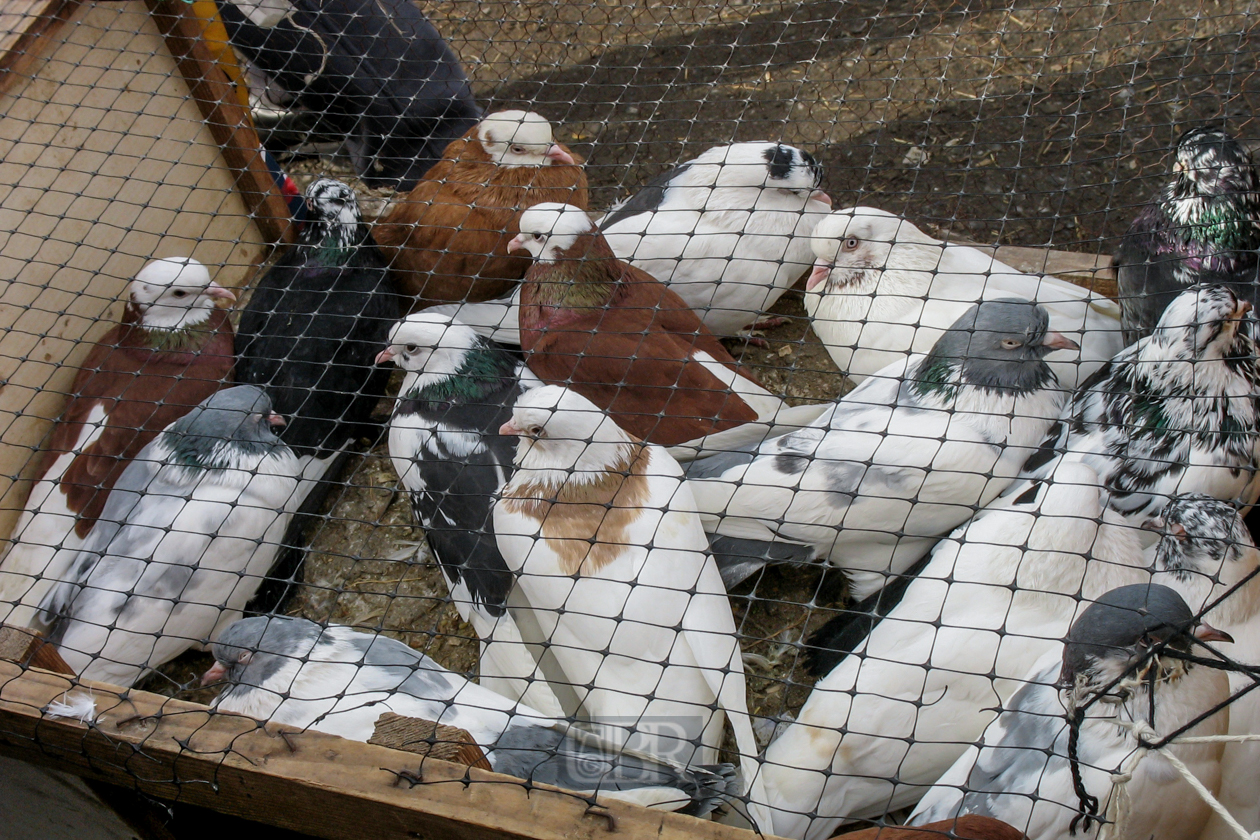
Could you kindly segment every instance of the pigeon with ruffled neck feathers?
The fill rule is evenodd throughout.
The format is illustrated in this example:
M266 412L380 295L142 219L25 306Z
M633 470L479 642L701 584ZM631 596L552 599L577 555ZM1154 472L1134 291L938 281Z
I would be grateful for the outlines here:
M34 618L33 609L65 573L65 567L49 565L60 548L78 548L93 528L118 477L156 435L230 381L233 364L233 331L226 311L217 305L236 301L233 293L213 281L203 264L191 258L175 257L151 261L133 279L121 322L94 345L81 365L62 413L43 452L33 488L12 537L13 544L0 566L0 611L8 612L5 622L23 626ZM4 604L22 605L9 613Z
M568 205L544 204L532 207L521 218L521 232L510 245L510 250L525 249L536 259L522 285L520 316L521 340L529 368L544 382L568 386L611 414L618 424L636 437L655 444L675 445L775 414L784 405L741 369L685 302L652 276L617 259L603 236L582 210Z
M280 616L246 618L225 629L213 647L216 663L202 678L202 685L227 682L212 706L218 711L244 714L262 720L321 731L366 743L373 735L377 720L385 711L457 727L469 733L496 772L585 793L698 816L712 812L732 792L734 769L729 765L689 767L627 750L597 733L530 708L461 677L399 641L337 625L323 627L305 619Z
M613 207L598 224L615 255L659 279L691 306L710 330L720 336L734 336L744 329L773 326L784 319L759 320L808 269L812 261L808 237L819 220L831 211L831 200L821 189L824 168L807 151L773 142L743 142L715 147L651 180L627 200Z
M1260 378L1251 305L1223 286L1195 286L1180 294L1164 312L1154 333L1122 351L1084 383L1064 409L1063 419L1053 425L1039 451L1024 465L1023 474L1032 477L1051 475L1063 461L1082 461L1096 471L1108 496L1108 505L1125 516L1136 527L1158 514L1174 495L1193 492L1252 505L1260 493Z
M1039 303L1050 315L1050 328L1065 335L1080 346L1079 354L1052 356L1048 361L1064 388L1073 388L1124 347L1120 336L1119 307L1110 300L1057 277L1022 273L976 248L935 239L901 217L873 207L842 208L818 222L810 241L817 260L806 284L805 307L812 319L811 325L840 369L856 382L913 353L925 353L942 333L973 304L982 300L1017 297Z
M1030 840L1064 840L1097 837L1104 816L1113 818L1116 779L1136 750L1186 728L1188 737L1224 735L1229 711L1214 712L1229 696L1224 672L1187 661L1186 655L1205 656L1202 641L1230 641L1229 637L1197 619L1178 593L1158 584L1137 584L1114 589L1086 608L1072 625L1061 651L1045 654L984 734L923 798L909 822L920 825L969 814L996 818L1025 831ZM1124 819L1107 835L1122 840L1195 840L1209 817L1209 807L1160 753L1145 755L1125 784L1129 804ZM1221 743L1176 744L1168 748L1211 793L1219 787Z
M1199 284L1226 284L1240 298L1257 304L1257 272L1260 267L1260 178L1246 149L1220 128L1200 127L1183 132L1176 145L1172 176L1151 203L1137 215L1114 256L1126 346L1153 332L1165 308L1186 288Z
M1003 491L1060 413L1062 394L1044 356L1075 345L1049 328L1045 310L1025 301L990 301L974 305L947 331L928 354L891 367L864 382L807 427L747 449L700 458L685 467L707 530L729 536L812 545L819 556L846 570L853 598L862 599L884 586L888 573L901 573L929 551L934 543Z
M527 256L511 254L507 245L519 231L520 214L536 203L559 202L586 208L588 197L582 158L554 140L551 123L537 113L509 109L489 115L463 137L449 144L442 159L412 191L392 204L374 230L400 290L415 297L419 306L448 302L484 301L511 292L531 266Z
M67 559L67 577L41 601L40 622L68 665L81 677L130 687L145 673L210 638L217 625L236 619L273 564L291 516L284 509L298 482L299 461L272 431L285 421L273 412L265 392L250 385L220 390L157 436L129 465L110 494L100 519L82 547Z

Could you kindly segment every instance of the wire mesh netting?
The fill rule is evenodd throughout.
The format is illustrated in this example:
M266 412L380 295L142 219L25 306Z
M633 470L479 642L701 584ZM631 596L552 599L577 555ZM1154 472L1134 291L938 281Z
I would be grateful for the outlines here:
M1260 252L1260 186L1251 158L1257 58L1254 3L984 4L866 2L614 4L286 0L123 3L7 0L0 128L0 297L5 553L0 563L1 662L0 733L11 755L26 741L91 777L21 717L110 733L138 719L179 718L179 747L228 762L245 727L199 706L422 754L383 783L433 788L432 758L470 765L471 784L563 788L593 808L618 800L796 839L904 825L965 837L1247 838L1260 828L1256 687L1260 559L1245 517L1260 494L1255 302ZM76 684L53 703L31 703L34 666L72 673ZM334 828L255 811L254 817L340 837ZM144 690L123 699L77 681ZM132 743L160 753L158 729ZM168 780L149 767L133 787Z

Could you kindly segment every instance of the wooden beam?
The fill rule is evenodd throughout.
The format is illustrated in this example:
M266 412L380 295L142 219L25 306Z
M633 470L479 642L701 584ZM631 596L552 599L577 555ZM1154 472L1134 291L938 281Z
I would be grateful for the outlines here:
M135 790L159 799L175 800L332 840L503 840L607 840L611 835L658 840L753 840L753 833L712 822L608 800L594 807L575 794L486 771L315 732L258 722L238 715L212 713L207 707L150 693L77 680L40 670L0 661L0 753ZM96 701L97 715L91 723L47 717L41 710L64 694L89 691Z
M235 173L236 185L263 236L274 243L294 242L296 235L287 205L262 157L262 145L246 109L237 101L233 87L225 72L217 65L202 39L201 25L191 14L189 5L178 0L147 0L148 7L192 95L202 112L207 126L221 148L224 159Z
M31 66L45 51L53 38L79 5L79 0L0 0L0 95L4 94L28 71Z

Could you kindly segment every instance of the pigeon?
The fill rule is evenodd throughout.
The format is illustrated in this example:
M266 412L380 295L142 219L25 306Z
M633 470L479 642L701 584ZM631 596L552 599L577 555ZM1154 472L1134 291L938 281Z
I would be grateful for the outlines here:
M1151 551L1155 582L1169 586L1183 596L1196 615L1202 615L1236 642L1222 651L1250 666L1260 665L1260 574L1260 554L1234 505L1198 494L1176 496L1161 514L1143 525L1161 536ZM1217 798L1249 833L1260 830L1260 776L1255 771L1260 761L1260 745L1253 743L1226 743L1222 767L1222 785ZM1254 689L1255 676L1234 671L1229 673L1230 689L1235 696L1229 708L1229 734L1246 735L1260 732L1260 698ZM1214 813L1202 840L1233 840L1237 835Z
M232 376L233 332L227 313L216 305L236 301L233 293L213 281L202 263L184 256L151 261L133 279L121 322L92 347L78 371L65 406L40 457L33 488L12 537L12 546L0 565L0 622L27 627L35 618L35 608L66 573L65 565L50 565L55 555L65 559L72 554L59 549L77 549L91 532L119 476L154 437L217 390Z
M536 259L522 286L520 320L522 345L530 368L543 382L568 386L611 414L619 426L641 440L662 445L675 445L776 414L784 405L738 366L720 342L678 296L651 276L617 259L586 214L574 206L547 203L533 206L521 216L520 233L509 245L509 251L525 249Z
M290 517L283 508L297 485L299 464L294 454L271 430L282 423L263 390L252 386L237 386L219 391L158 435L123 471L85 545L64 561L69 573L41 602L41 627L78 677L129 687L147 672L210 638L217 625L236 619L269 570Z
M490 114L464 136L448 145L442 160L412 192L394 202L373 230L400 290L416 298L420 306L449 302L482 301L512 292L531 265L527 256L510 254L507 245L518 233L521 214L531 205L556 201L585 208L588 202L587 182L580 157L554 140L551 124L538 113L509 110Z
M1230 641L1228 636L1196 620L1184 600L1173 590L1153 583L1116 588L1085 609L1074 623L1061 652L1046 653L981 738L922 799L910 821L916 824L935 822L965 814L993 817L1025 831L1031 840L1066 840L1073 836L1097 836L1103 814L1114 820L1114 774L1133 773L1126 785L1127 815L1112 825L1107 835L1122 840L1196 840L1210 810L1162 754L1148 754L1131 770L1133 752L1168 735L1208 736L1225 734L1228 712L1210 714L1228 699L1228 680L1222 671L1194 664L1184 659L1200 641ZM1211 792L1219 785L1221 744L1174 745L1170 749Z
M371 412L384 396L390 371L373 363L402 310L367 226L362 221L355 190L334 179L318 179L304 193L310 216L296 245L261 277L240 319L236 340L236 381L265 388L277 412L288 421L280 437L302 460L303 482L288 507L298 509L320 479L332 469L347 446L362 437L376 434Z
M1019 689L1030 668L1047 652L1058 651L1083 598L1087 602L1120 585L1150 581L1137 531L1102 506L1096 477L1085 465L1069 463L1050 479L1021 483L1017 493L999 499L937 546L926 568L910 584L903 599L833 671L817 683L798 716L767 748L762 772L776 836L824 840L845 820L873 818L913 804L982 733L1000 705Z
M734 336L742 331L782 323L782 319L759 320L811 266L809 235L831 209L831 199L820 189L824 168L807 151L775 142L745 142L715 147L649 181L629 199L615 206L598 224L615 256L663 282L698 313L705 326L718 336Z
M807 428L765 442L754 449L704 457L687 464L688 484L710 531L731 536L812 545L819 556L847 570L852 598L863 599L884 586L888 573L900 573L929 551L933 544L1004 490L1060 413L1063 396L1044 356L1075 344L1049 328L1046 310L1023 300L974 303L927 354L894 364L843 397Z
M1126 347L1153 332L1165 308L1186 288L1200 284L1226 285L1242 299L1257 304L1257 272L1260 267L1260 180L1249 153L1222 129L1201 126L1184 132L1176 144L1172 177L1152 202L1141 210L1122 239L1114 258Z
M626 746L685 765L714 763L722 741L724 717L730 719L748 790L758 791L756 745L747 709L741 653L731 608L680 469L663 449L637 441L590 401L565 387L545 386L523 393L502 433L520 435L516 472L494 508L494 526L500 548L550 650L538 669L558 696L569 694L576 707L565 711L625 732ZM766 825L754 809L753 825Z
M258 616L241 620L225 629L213 647L216 662L202 677L202 685L227 683L212 704L216 711L244 714L260 720L311 729L362 742L370 740L380 715L390 712L464 729L484 752L494 771L539 783L699 816L710 813L727 798L735 770L729 765L687 767L623 749L594 730L545 715L462 678L400 641L338 625L322 627L306 619L281 616Z
M411 315L392 329L389 346L376 357L377 364L392 361L406 372L390 424L389 451L401 484L409 493L417 522L424 528L429 545L446 578L456 609L481 639L480 684L515 700L524 695L534 668L519 669L524 642L506 605L516 579L499 552L491 520L492 503L512 474L518 438L499 434L499 428L511 418L513 407L526 388L538 384L516 357L449 317L427 311ZM536 702L545 712L561 714L558 701L544 695L545 702Z
M440 159L443 149L482 117L458 57L416 5L405 0L216 0L232 46L263 77L264 86L275 90L297 107L317 115L323 130L344 139L357 173L369 187L409 189Z
M1222 286L1195 286L1179 295L1163 314L1155 333L1122 351L1084 383L1064 408L1063 418L1052 426L1039 451L1023 467L1024 476L1047 476L1065 461L1083 461L1096 471L1107 493L1108 505L1125 516L1135 528L1158 514L1175 494L1197 492L1250 506L1260 493L1257 471L1260 465L1260 372L1249 304Z
M840 369L856 382L913 353L924 353L959 316L978 300L1018 297L1036 301L1050 313L1050 328L1071 338L1080 348L1079 354L1048 359L1062 386L1072 389L1123 348L1116 303L1056 277L1025 274L972 247L947 243L930 237L905 219L873 207L854 207L837 210L817 224L811 242L817 261L806 283L805 307L812 319L812 327Z

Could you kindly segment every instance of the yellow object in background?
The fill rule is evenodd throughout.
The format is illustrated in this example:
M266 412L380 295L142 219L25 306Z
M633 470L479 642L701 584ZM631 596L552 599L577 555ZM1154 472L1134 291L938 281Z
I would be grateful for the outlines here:
M226 29L220 17L214 0L193 0L192 7L193 14L202 24L204 41L217 64L223 69L235 87L237 98L244 109L249 113L249 89L244 73L229 42Z

